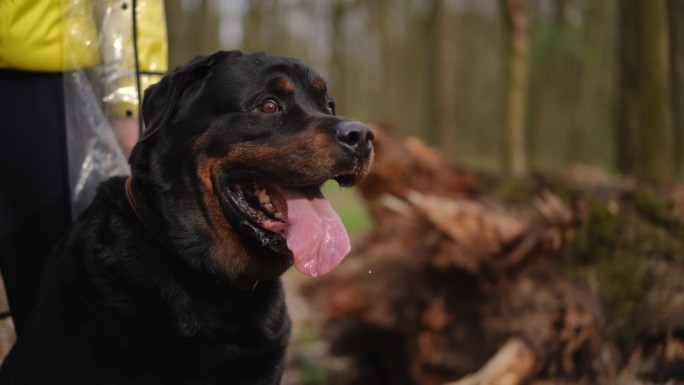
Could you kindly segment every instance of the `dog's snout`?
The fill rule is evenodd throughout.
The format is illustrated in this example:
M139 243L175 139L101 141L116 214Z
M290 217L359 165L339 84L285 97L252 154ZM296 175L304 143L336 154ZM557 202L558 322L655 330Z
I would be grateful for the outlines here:
M352 121L345 121L337 124L336 134L336 138L339 143L362 155L366 155L372 147L371 141L375 138L372 132L366 125L361 123Z

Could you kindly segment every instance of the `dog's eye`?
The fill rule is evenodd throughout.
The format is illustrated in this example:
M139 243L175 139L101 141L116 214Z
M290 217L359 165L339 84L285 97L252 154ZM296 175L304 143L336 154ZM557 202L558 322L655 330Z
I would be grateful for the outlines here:
M326 106L329 112L333 115L335 115L335 103L333 101L329 101Z
M270 99L268 100L267 100L259 106L259 110L264 113L269 114L273 114L279 111L279 106L277 102L271 99Z

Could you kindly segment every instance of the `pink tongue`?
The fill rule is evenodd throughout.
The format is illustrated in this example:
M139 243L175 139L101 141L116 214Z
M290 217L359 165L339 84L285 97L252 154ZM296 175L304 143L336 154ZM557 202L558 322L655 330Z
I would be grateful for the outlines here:
M349 237L340 218L323 195L319 191L304 193L297 190L280 187L280 191L287 202L287 215L289 226L285 232L288 247L293 254L295 267L301 273L313 277L327 273L338 265L351 249Z

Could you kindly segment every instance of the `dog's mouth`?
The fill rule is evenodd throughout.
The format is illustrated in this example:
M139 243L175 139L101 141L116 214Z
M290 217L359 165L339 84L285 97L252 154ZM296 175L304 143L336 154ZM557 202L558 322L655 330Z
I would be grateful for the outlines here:
M290 256L297 270L306 275L315 276L324 274L336 267L351 249L349 237L340 218L320 190L320 185L301 187L284 186L270 181L255 179L249 179L224 184L230 206L227 217L242 231L279 254Z

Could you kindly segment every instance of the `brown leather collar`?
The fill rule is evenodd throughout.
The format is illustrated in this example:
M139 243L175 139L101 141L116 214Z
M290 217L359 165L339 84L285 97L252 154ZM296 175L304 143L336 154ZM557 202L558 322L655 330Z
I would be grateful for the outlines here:
M148 206L140 204L135 198L133 190L133 179L130 175L125 182L125 190L128 201L133 211L148 231L150 231L159 242L168 249L172 250L170 241L163 230L163 226L157 216L151 212Z

